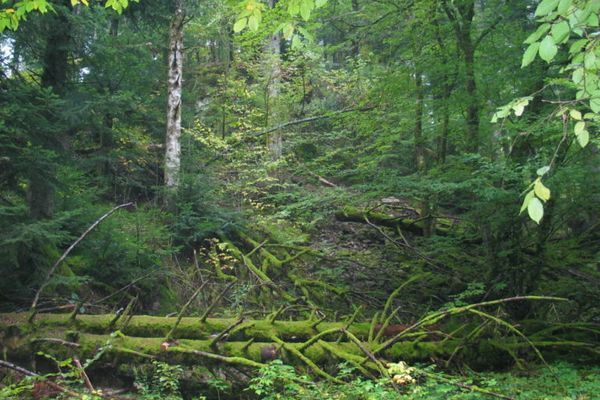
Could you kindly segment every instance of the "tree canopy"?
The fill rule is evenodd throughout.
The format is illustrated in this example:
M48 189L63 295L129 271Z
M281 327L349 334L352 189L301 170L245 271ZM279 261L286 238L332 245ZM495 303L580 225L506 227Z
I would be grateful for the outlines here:
M211 395L245 396L242 386L261 398L367 398L375 393L383 399L518 397L586 396L600 386L593 376L600 346L599 270L600 194L598 132L600 117L600 3L596 0L175 0L109 1L49 0L0 1L0 339L5 353L1 371L42 359L35 379L77 394L102 378L107 367L115 370L111 384L135 381L141 399ZM37 389L11 375L0 375L0 394ZM542 365L548 376L524 377L520 390L506 381ZM555 394L543 384L560 374ZM59 380L46 364L62 365Z

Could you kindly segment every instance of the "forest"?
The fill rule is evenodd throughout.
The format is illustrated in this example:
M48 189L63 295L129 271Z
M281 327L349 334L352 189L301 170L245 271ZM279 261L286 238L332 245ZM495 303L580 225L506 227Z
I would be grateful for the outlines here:
M600 400L600 0L0 0L0 399L164 399L485 400Z

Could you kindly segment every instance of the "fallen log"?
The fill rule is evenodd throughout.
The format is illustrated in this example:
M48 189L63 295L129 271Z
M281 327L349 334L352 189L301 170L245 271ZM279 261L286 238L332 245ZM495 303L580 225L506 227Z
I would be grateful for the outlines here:
M346 222L370 223L380 226L394 228L398 228L403 231L410 232L419 235L423 235L425 227L425 219L414 219L399 217L381 212L372 211L351 207L346 207L335 214L337 221ZM451 232L452 224L442 218L438 218L435 231L435 235L446 236Z
M248 340L253 338L257 341L269 341L273 334L285 341L298 342L304 342L320 332L346 326L343 322L322 322L316 326L312 326L315 322L310 320L300 321L284 321L265 319L261 320L246 320L229 340ZM59 328L75 330L82 333L105 334L111 331L110 322L114 316L110 314L98 315L79 315L76 320L69 320L68 314L39 314L31 325L27 321L28 313L0 314L0 331L4 328L16 329L24 333L44 329ZM199 317L182 317L172 335L175 339L195 339L200 340L207 339L222 332L236 322L238 318L208 318L203 323ZM148 316L132 316L127 325L120 329L125 335L135 337L150 337L165 338L177 322L176 318ZM369 329L369 323L354 323L348 329L359 338L367 338Z

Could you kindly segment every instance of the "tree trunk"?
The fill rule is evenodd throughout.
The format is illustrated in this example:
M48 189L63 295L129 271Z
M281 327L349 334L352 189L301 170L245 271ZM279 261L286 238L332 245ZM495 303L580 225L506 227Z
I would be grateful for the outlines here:
M352 38L351 53L352 56L356 58L360 55L360 41L358 36L359 34L358 30L356 30ZM358 0L352 0L352 9L353 13L357 14L360 8Z
M281 114L279 105L279 101L281 73L281 66L280 62L281 52L281 34L278 32L271 36L267 45L268 62L270 65L269 78L267 92L267 127L271 125L275 125L281 121ZM275 161L281 158L283 151L283 140L281 130L277 130L268 135L267 140L267 145L271 159ZM273 8L277 2L276 0L269 0L269 7Z
M467 149L473 152L477 152L479 148L479 123L480 119L479 114L479 106L477 96L477 92L474 68L474 48L470 37L470 33L464 34L464 43L461 43L461 47L464 55L465 73L465 86L468 102L466 123L467 121Z
M417 169L420 173L426 171L425 151L425 147L422 127L423 111L423 106L424 96L423 92L422 71L418 65L418 61L416 61L415 72L415 86L416 94L415 117L414 137L415 147L415 157ZM416 53L414 57L419 57Z
M446 160L448 146L449 126L450 115L449 114L449 93L446 97L446 93L442 100L443 102L441 111L442 115L442 120L440 132L438 139L437 146L437 156L438 164L444 164Z
M168 93L167 116L166 145L164 179L167 189L174 189L178 187L181 159L181 146L180 142L181 130L182 79L183 69L183 28L185 15L182 2L177 0L175 14L171 22L170 31L168 62Z
M458 45L462 53L465 72L465 89L467 97L466 122L467 133L466 138L467 143L466 147L468 151L477 152L479 148L479 129L480 115L479 104L477 96L477 88L475 74L475 44L471 36L472 25L475 12L475 0L463 0L454 4L448 4L447 0L443 4L446 13L454 28Z
M47 32L46 46L43 58L43 67L41 83L44 88L50 88L59 96L64 96L67 78L68 62L68 52L71 39L71 24L65 10L61 7L57 7L57 13L48 13L45 17ZM29 180L28 196L30 216L35 219L52 218L54 209L54 194L55 190L53 182L55 171L52 163L48 163L42 168L33 168ZM70 7L69 2L64 2L63 6L66 8ZM55 116L50 116L49 121L57 120ZM55 138L46 138L51 142L55 142Z
M427 165L425 155L425 139L423 135L424 93L423 82L421 34L419 28L423 26L421 22L422 15L419 9L415 9L413 17L413 37L412 44L415 80L415 94L416 98L415 111L414 139L415 153L415 160L418 174L425 174L427 171ZM435 230L432 213L432 205L428 195L422 199L421 208L421 216L424 221L424 235L428 237L432 235Z

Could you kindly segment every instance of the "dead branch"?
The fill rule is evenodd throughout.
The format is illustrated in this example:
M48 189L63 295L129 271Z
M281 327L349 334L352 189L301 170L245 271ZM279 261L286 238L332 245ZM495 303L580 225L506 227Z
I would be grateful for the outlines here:
M57 268L66 258L75 247L91 232L103 221L116 211L122 208L128 207L133 205L134 203L130 202L128 203L122 204L113 208L98 219L76 240L69 247L54 264L48 272L43 283L37 291L35 295L31 306L32 314L32 318L34 317L36 308L42 291L46 288L49 283L52 276Z

